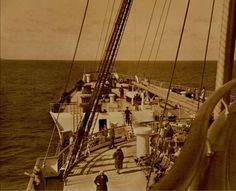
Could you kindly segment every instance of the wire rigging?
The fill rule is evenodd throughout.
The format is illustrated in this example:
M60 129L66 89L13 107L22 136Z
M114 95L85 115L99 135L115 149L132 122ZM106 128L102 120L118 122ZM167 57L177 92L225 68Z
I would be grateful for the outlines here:
M102 29L100 33L99 42L97 49L96 54L95 60L97 60L98 54L100 47L102 39L102 35L104 31L105 27L105 23L108 11L109 4L109 0L108 1L108 3L107 3L105 15L103 21Z
M183 23L181 32L179 41L177 50L174 64L173 68L170 82L168 90L166 99L165 104L163 111L163 113L160 120L160 124L162 127L162 123L166 109L169 96L172 83L175 71L176 65L177 65L177 61L180 49L180 46L181 44L184 31L187 18L189 8L190 4L190 0L188 0L188 4L187 5L185 14ZM149 173L148 179L146 187L146 190L148 190L151 174L151 172L153 168L154 163L154 159L152 159L151 162L151 167Z
M166 23L167 23L167 19L168 17L171 4L171 0L169 0L169 2L165 18L164 23L162 28L161 37L160 35L157 51L155 57L154 62L156 62L157 56L159 52L160 45L162 40L165 29ZM151 159L151 167L148 173L148 178L146 188L147 191L149 188L149 184L152 171L154 163L155 160L153 159ZM162 10L161 17L159 21L156 33L155 40L157 35L159 28L159 26L161 22L164 12L166 6L167 0L166 0ZM148 56L151 56L151 52L150 55Z
M137 66L136 64L136 69L135 73L137 73L138 67L140 63L144 48L144 47L146 43L147 37L150 29L151 23L154 13L157 1L158 0L155 0L151 15L150 19L149 20L148 27L146 32L144 41L142 45L141 51L139 56Z
M136 31L137 27L136 18L137 18L136 13L137 15L137 7L136 2L132 3L134 4L134 54L135 66L137 63L136 55L137 53L137 29Z
M43 161L42 168L44 168L46 164L46 160L48 157L49 151L51 147L53 138L54 136L55 131L56 127L56 124L54 124L50 139L48 145L45 156L44 157ZM56 121L58 121L60 113L60 112L57 113ZM59 106L59 111L61 110L61 103Z
M83 16L83 18L79 33L77 40L75 49L72 60L69 71L65 86L64 91L65 92L66 92L70 79L72 71L73 66L75 61L76 54L78 49L78 47L80 40L83 29L84 24L87 13L89 2L89 0L87 0L87 1L85 9Z
M42 168L44 168L46 163L46 160L48 156L49 152L52 142L52 141L56 127L56 125L54 125L53 130L51 134L51 135L48 146L46 152L45 156L43 160Z
M69 161L66 165L66 168L63 174L63 178L67 177L71 171L73 166L77 163L77 159L81 154L82 150L81 150L83 143L85 137L87 137L91 129L92 124L101 93L107 79L112 69L113 64L117 54L123 32L127 21L131 6L133 0L125 0L121 2L119 12L117 15L116 19L108 45L103 58L98 76L98 80L95 85L95 87L90 100L89 101L88 107L86 107L86 110L80 125L80 127L76 133L76 137L73 144L73 147L69 155Z
M166 25L168 16L169 14L170 9L172 0L169 0L168 8L167 11L166 16L164 22L164 23L161 34L159 41L158 46L155 57L154 61L155 60L156 62L157 58L157 55L158 57L160 47L163 37Z
M157 27L156 31L152 45L150 53L148 59L146 63L147 65L146 70L148 70L149 64L148 64L150 61L151 56L154 49L154 47L157 37L161 23L164 13L165 8L166 6L167 0L165 0L165 2L163 6L161 14ZM157 54L159 51L160 43L163 35L161 35L158 45L158 47L156 55L157 55ZM170 9L168 9L166 17L167 18L169 10ZM165 19L163 28L164 28L166 21L166 19ZM156 60L156 56L155 58L154 62ZM169 2L169 6L170 8L170 4ZM145 77L145 72L144 75ZM161 34L163 34L162 32Z
M174 76L177 63L179 53L181 44L182 42L183 35L185 27L188 14L188 12L190 4L190 0L188 0L188 2L185 14L183 23L181 32L179 41L178 45L175 59L172 72L171 77L171 78L168 90L166 99L164 107L163 112L161 119L162 122L163 120L163 118L165 114L167 106L167 103L168 101L171 88Z
M108 38L109 31L111 24L111 20L114 12L115 0L114 0L112 6L112 7L109 18L107 29L104 41L102 50L102 54L104 52L106 43Z
M205 52L204 58L204 62L203 65L201 78L200 85L200 92L202 92L203 87L203 83L205 74L206 62L208 51L210 37L211 31L212 21L214 12L215 0L213 0L212 3L212 7L211 11L210 20L208 31L208 33ZM198 99L198 103L197 108L198 110L200 106L200 99Z
M83 17L82 23L81 25L79 34L77 40L75 50L74 52L72 61L70 67L68 75L65 86L64 91L65 92L66 92L69 82L72 70L75 60L75 58L77 51L79 43L83 28L85 20L85 18L86 16L89 3L89 0L87 0L86 6ZM51 144L52 144L52 141L56 127L56 125L54 125L49 142L46 152L43 162L43 167L45 166L46 160L47 159ZM61 112L58 112L57 117L56 121L57 120L58 120L60 113ZM61 106L60 104L59 109L60 111Z
M108 36L109 30L111 24L111 20L113 15L115 3L115 0L114 0L112 6L111 12L110 12L108 24L106 32L105 37L103 44L102 50L101 53L102 53L100 58L100 62L102 59L103 54L106 54L104 52ZM98 68L98 73L101 69L101 63L102 65L101 61L100 64Z

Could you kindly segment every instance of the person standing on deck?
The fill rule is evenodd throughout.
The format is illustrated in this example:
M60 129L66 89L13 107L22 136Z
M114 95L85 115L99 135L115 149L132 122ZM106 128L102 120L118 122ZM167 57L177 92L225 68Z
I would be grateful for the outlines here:
M194 99L198 101L199 99L199 90L200 89L196 88L194 90Z
M108 131L108 129L106 125L104 125L103 130L103 134L105 138L105 141L107 141Z
M123 167L123 163L124 155L122 149L119 147L121 146L119 146L113 155L113 157L115 160L115 167L117 171L118 174L120 174L120 171Z
M106 191L108 190L107 185L108 179L106 175L105 176L104 171L100 171L99 174L100 175L97 175L94 181L94 183L95 183L97 187L96 190L99 191Z
M115 138L115 131L114 127L111 127L109 130L110 142L110 147L109 145L110 150L111 148L115 148L115 142L114 144Z
M205 87L203 87L201 91L200 100L202 102L206 101L205 100Z
M131 112L127 106L125 112L125 117L126 123L127 125L131 125L131 119L130 118L132 113Z
M122 85L121 86L119 89L120 93L120 98L124 98L124 89Z

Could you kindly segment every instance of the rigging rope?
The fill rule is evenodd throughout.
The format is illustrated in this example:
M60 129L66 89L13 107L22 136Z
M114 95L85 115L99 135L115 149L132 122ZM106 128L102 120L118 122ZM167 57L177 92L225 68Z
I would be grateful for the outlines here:
M112 6L112 8L110 14L107 28L104 41L101 53L102 53L101 56L100 60L102 60L103 53L104 54L106 53L104 53L106 42L107 42L108 34L111 23L112 16L114 11L115 0L114 0ZM98 73L101 69L101 67L102 63L101 61L98 69Z
M179 53L180 49L180 46L181 44L184 31L187 18L188 14L188 12L190 4L190 0L188 0L188 2L185 14L182 28L179 41L178 45L175 59L173 68L171 76L171 78L168 90L166 99L164 107L162 116L161 117L161 123L163 120L163 118L165 114L167 106L167 103L168 101L171 88L174 76L177 63Z
M212 7L211 11L210 20L208 31L207 41L206 46L204 60L202 71L202 73L200 85L200 92L202 92L203 86L204 77L205 73L206 62L208 51L209 42L210 38L211 31L212 21L214 12L215 0L213 0L212 3ZM200 98L199 100L198 98L198 102L197 109L199 109L200 105ZM198 97L199 98L199 95Z
M135 65L137 65L137 61L136 57L137 51L137 29L136 25L137 25L136 21L137 15L136 17L137 9L136 1L135 0L133 4L134 4L133 8L134 6L134 55Z
M79 43L83 28L85 19L86 16L89 3L89 0L87 0L86 6L83 17L82 23L80 29L79 35L77 40L75 50L74 52L72 61L70 67L69 72L65 86L64 91L65 92L66 92L68 84L69 84L69 82L72 70L74 62L75 62L75 58L77 51ZM44 168L48 155L54 134L56 126L57 125L54 125L52 133L50 139L47 149L46 153L44 158L42 167ZM58 120L60 113L61 112L59 112L58 112L56 120ZM61 107L61 105L60 103L59 110L60 111Z
M157 56L159 52L160 45L162 40L165 29L166 23L167 23L167 19L168 17L171 4L171 0L169 0L169 2L166 15L165 17L164 24L162 28L161 36L160 37L157 50L154 61L155 62L157 58ZM146 188L147 191L149 188L149 184L152 171L154 163L155 158L154 160L152 157L151 162L151 167L149 172L148 173L148 178ZM166 0L164 5L163 8L161 15L161 18L159 22L158 27L156 34L157 34L157 33L159 29L159 25L162 19L165 7L166 6L167 0ZM151 57L151 54L150 55Z
M52 131L48 146L46 152L43 162L42 167L43 169L45 166L46 160L48 156L49 151L52 143L52 141L56 127L56 124L54 124L53 131ZM57 122L60 114L60 113L61 112L59 112L58 111L56 120ZM61 110L61 103L59 106L59 111Z
M66 92L70 79L72 71L73 66L75 61L75 57L78 49L78 47L80 40L83 29L84 24L88 8L89 2L89 0L87 0L86 6L83 17L82 23L81 25L79 34L77 40L75 49L72 60L69 71L68 76L64 90L64 92Z
M81 154L82 150L81 150L83 142L85 136L87 136L90 131L94 117L101 93L107 79L112 69L113 64L120 44L121 39L127 20L130 11L132 0L123 0L120 5L119 14L118 12L117 16L107 48L104 55L100 69L98 80L96 84L87 108L82 121L80 127L76 133L76 139L75 139L71 153L69 157L70 159L67 164L63 176L65 178L68 176L72 169L72 168L76 163L78 158Z
M158 0L155 0L153 8L151 13L151 17L150 17L147 30L145 36L144 41L142 45L141 51L139 56L138 63L137 62L136 67L135 74L137 74L138 67L140 63L141 59L145 44L146 44L147 37L150 29L151 23L154 13L157 1Z
M51 146L53 137L56 127L56 125L54 125L52 133L50 139L46 152L43 162L42 167L43 169L45 166L46 160L48 156L49 151Z
M106 43L107 41L108 36L110 27L111 25L111 20L113 16L115 3L115 0L114 0L112 6L111 12L109 18L108 25L106 33L104 42L102 50L102 54L104 52Z
M168 16L169 14L169 12L171 5L172 0L170 0L169 3L168 7L167 12L164 23L162 30L161 35L158 46L155 57L154 61L155 60L156 62L157 58L159 51L162 39L163 39L163 37L166 25Z
M98 54L100 47L102 39L102 35L105 27L105 23L108 11L109 4L109 0L108 1L106 8L105 16L103 22L102 28L99 39L99 43L97 48L95 60L97 60Z
M170 82L168 90L166 99L165 104L163 111L163 113L160 120L160 125L162 126L163 119L165 114L166 109L169 96L172 83L175 71L176 65L177 65L177 61L180 49L180 46L181 44L184 31L187 18L189 8L190 4L190 0L188 0L188 4L187 5L185 14L183 23L181 32L179 41L177 50L174 64L173 68ZM151 167L149 173L148 179L146 187L146 190L148 190L151 174L151 172L153 168L154 163L153 160L155 159L151 159Z
M149 66L149 64L148 64L150 61L151 56L154 49L154 47L157 37L160 26L164 13L165 8L166 6L167 0L165 0L165 2L163 6L161 14L157 27L154 39L152 45L150 53L148 59L146 63L147 65L146 70L148 70ZM161 41L161 40L163 36L163 29L161 34L161 35L158 45L157 53L155 54L157 55L158 54ZM164 22L164 24L163 28L165 27L166 22L169 11L169 9L167 11L166 18ZM170 4L171 0L169 3L169 7L170 7ZM155 58L154 61L156 60L156 55ZM144 78L145 76L145 71L144 73Z

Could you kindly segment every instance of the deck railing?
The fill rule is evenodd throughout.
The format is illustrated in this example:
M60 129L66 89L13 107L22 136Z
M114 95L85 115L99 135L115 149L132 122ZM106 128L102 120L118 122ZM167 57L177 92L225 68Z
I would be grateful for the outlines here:
M202 164L201 162L206 155L207 132L208 132L210 118L215 107L223 97L225 95L233 88L236 86L236 80L232 80L224 85L224 86L220 88L212 95L209 98L200 108L194 121L193 121L189 135L175 164L172 168L157 184L153 184L150 189L151 191L160 190L187 190L193 182L194 178L200 173L199 171Z
M108 133L109 132L101 131L99 132L97 132L90 135L84 140L84 143L82 149L81 159L83 159L83 157L87 156L87 154L93 151L109 145L110 143L110 139L107 137ZM61 151L57 156L57 161L58 173L64 168L72 145L69 145ZM124 141L127 139L129 131L128 133L125 127L116 127L115 129L115 133L116 137L115 142L119 142Z
M62 149L59 153L54 156L47 157L46 160L42 157L37 158L36 163L35 165L39 167L43 172L44 178L53 177L59 176L62 172L64 169L69 156L69 154L71 150L72 144L71 144ZM84 142L84 145L82 149L82 153L79 160L78 161L82 160L87 156L88 152L92 152L93 151L110 145L110 138L105 138L104 131L100 131L92 134L88 136ZM126 127L116 127L115 130L115 143L126 141L129 136ZM27 189L25 190L30 191L34 190L33 185L34 179L31 177L28 183ZM44 160L45 162L43 165Z
M154 79L149 80L145 78L138 77L139 82L145 82L143 83L147 82L156 86L167 89L169 88L169 82L163 81L154 80ZM192 93L193 92L195 87L190 87L178 84L172 84L171 88L174 88L185 91L189 91L189 89ZM133 76L128 75L124 74L120 74L119 72L118 76L125 81L126 80L135 80L135 77ZM208 90L207 89L205 93L206 97L207 97L213 93L213 91Z
M66 147L58 154L57 159L57 172L60 172L65 164L66 164L66 161L71 148L71 145L69 145Z
M78 107L76 102L73 102L69 103L50 103L50 112L57 113L63 112L67 112L71 113L75 112Z

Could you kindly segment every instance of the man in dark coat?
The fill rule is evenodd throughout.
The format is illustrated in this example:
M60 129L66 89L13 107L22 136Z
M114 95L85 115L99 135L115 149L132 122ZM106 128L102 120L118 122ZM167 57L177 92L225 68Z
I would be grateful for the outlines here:
M115 160L115 168L117 169L117 173L120 174L120 169L124 168L123 167L123 162L124 156L123 152L120 147L117 147L117 149L113 155L113 157Z
M97 175L96 179L95 177L94 183L95 183L97 187L97 191L106 191L108 190L107 185L108 179L106 175L105 175L103 171L100 171L99 175Z
M111 127L109 130L110 141L110 145L109 148L115 148L115 131L114 127Z
M127 125L131 125L131 120L130 117L131 119L131 114L132 114L128 107L126 107L125 113L125 117L126 123Z
M120 92L120 97L123 98L124 98L124 89L122 85L119 90Z

